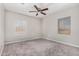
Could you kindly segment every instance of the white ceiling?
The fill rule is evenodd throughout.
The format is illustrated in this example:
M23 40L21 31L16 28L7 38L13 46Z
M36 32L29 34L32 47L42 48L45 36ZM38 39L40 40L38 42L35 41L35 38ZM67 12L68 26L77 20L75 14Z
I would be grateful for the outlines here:
M13 11L11 12L21 13L21 14L35 17L41 18L45 16L46 15L43 15L39 13L38 17L37 15L36 17L36 13L29 13L29 11L37 10L32 6L35 5L36 5L41 8L48 8L48 11L45 11L46 14L49 15L58 11L72 7L79 5L77 3L73 4L69 3L25 3L24 5L21 3L5 3L4 5L6 10Z

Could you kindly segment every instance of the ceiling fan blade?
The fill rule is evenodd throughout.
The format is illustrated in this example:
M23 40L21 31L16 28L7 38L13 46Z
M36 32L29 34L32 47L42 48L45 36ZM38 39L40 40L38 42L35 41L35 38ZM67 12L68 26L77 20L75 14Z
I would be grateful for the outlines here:
M38 12L39 10L39 9L35 4L34 7L35 7Z
M37 12L36 17L38 14Z
M36 11L28 11L31 12L38 12Z
M46 15L46 13L44 13L41 11L40 13L44 15Z
M49 9L47 8L43 9L40 11L44 11Z

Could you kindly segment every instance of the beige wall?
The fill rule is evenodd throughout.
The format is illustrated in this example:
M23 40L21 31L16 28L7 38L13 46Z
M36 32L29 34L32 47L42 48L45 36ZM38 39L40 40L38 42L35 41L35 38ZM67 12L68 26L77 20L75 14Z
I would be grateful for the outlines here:
M0 55L1 55L4 45L4 8L2 4L0 4Z
M20 41L33 39L40 38L40 31L41 33L40 28L40 20L36 18L31 17L22 15L20 14L8 11L6 11L6 38L5 42L9 43L12 42ZM22 33L17 33L16 30L16 22L19 20L21 20L25 22L24 27L24 32Z
M52 40L66 44L77 46L79 47L79 7L74 7L72 8L60 11L48 16L43 19L43 38L48 38L46 39ZM71 16L71 35L68 35L58 34L57 27L58 27L57 24L58 26L57 22L58 24L58 19L62 17L68 17L66 16Z

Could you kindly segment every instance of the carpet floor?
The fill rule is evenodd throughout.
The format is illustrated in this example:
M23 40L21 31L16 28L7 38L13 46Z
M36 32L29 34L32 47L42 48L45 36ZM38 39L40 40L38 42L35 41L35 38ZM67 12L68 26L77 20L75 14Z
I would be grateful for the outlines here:
M2 55L3 56L79 56L79 48L77 48L70 46L59 43L52 41L44 39L37 39L33 40L25 41L21 42L13 43L5 45Z

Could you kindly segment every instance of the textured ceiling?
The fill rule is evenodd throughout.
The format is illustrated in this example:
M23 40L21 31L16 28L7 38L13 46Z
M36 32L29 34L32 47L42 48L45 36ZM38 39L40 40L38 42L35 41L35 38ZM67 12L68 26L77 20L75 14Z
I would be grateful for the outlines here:
M21 13L21 14L30 16L41 18L46 16L39 13L39 14L40 15L36 16L36 13L29 13L29 11L37 10L32 6L35 5L36 5L41 8L48 8L49 10L44 12L48 15L49 15L58 11L69 8L79 5L77 3L73 4L69 3L71 4L67 3L24 3L26 4L18 3L5 3L4 5L6 10L13 11L11 12Z

